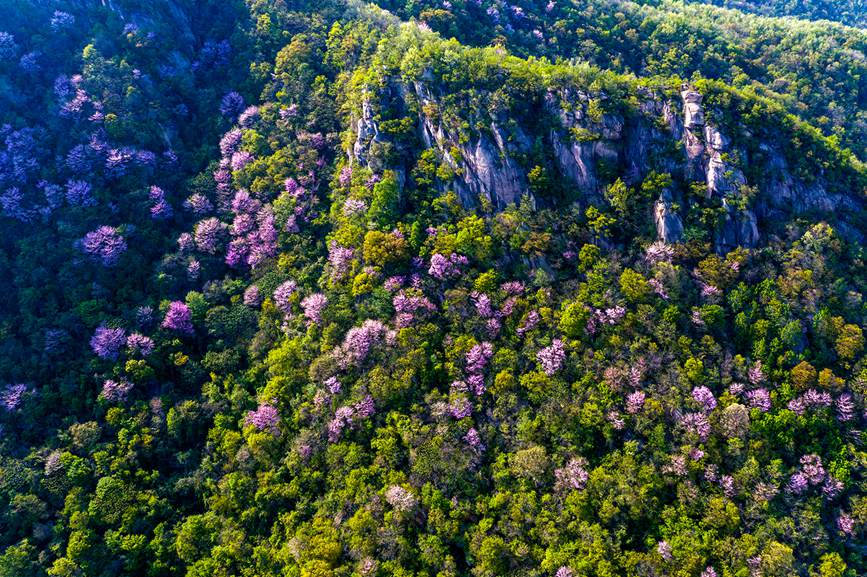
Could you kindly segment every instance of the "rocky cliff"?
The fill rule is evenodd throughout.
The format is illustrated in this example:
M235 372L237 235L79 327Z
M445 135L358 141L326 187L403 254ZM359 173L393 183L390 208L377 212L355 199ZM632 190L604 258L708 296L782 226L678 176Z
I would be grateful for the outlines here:
M803 217L832 220L844 235L863 239L865 225L859 217L865 209L864 191L835 189L818 168L809 183L790 170L791 142L773 138L778 129L770 124L762 134L753 134L744 126L722 126L710 119L726 115L710 113L705 107L703 94L684 84L678 98L666 98L647 88L636 88L637 108L600 114L595 104L607 96L567 86L548 90L542 95L527 95L526 107L513 115L490 112L494 92L474 92L462 114L471 121L460 127L426 111L442 109L445 95L431 79L411 82L391 81L364 102L353 123L354 143L348 152L351 162L360 162L377 171L384 168L379 150L384 146L397 149L404 160L413 156L411 147L391 141L378 127L378 111L397 97L401 108L414 116L418 146L435 149L455 171L454 181L440 184L442 191L453 190L465 206L477 206L483 201L498 210L527 197L534 205L553 206L551 199L537 197L529 187L527 158L541 143L548 168L573 191L569 200L583 206L604 204L604 192L614 175L629 185L639 184L651 171L668 173L674 183L648 206L649 216L655 222L658 239L670 243L684 239L686 215L695 207L694 191L702 190L708 204L718 207L718 221L713 232L714 245L719 252L765 244L788 222ZM387 167L397 170L403 185L411 165L400 160ZM450 95L449 106L454 106L454 95Z

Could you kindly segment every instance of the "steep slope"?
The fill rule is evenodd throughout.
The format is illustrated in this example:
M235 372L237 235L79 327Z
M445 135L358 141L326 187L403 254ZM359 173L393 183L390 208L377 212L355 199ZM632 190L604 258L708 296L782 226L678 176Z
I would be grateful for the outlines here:
M864 56L867 37L864 32L836 25L758 17L704 5L670 1L642 3L625 0L575 0L567 2L522 1L513 4L496 1L439 3L432 0L407 3L391 0L382 0L379 4L407 18L415 17L440 33L471 45L503 44L520 56L545 56L552 60L575 58L608 69L640 75L678 75L687 80L695 76L724 81L779 101L791 112L821 128L828 135L838 135L843 145L861 155L866 149L867 79Z
M688 45L716 8L593 2L523 12L564 43L523 44L522 25L469 28L466 20L492 4L400 5L399 14L451 26L470 44L487 44L489 32L505 35L499 47L470 47L363 2L249 1L212 25L208 2L73 4L94 28L75 34L42 78L21 75L21 50L45 46L33 31L56 17L38 3L2 5L20 27L0 71L7 100L3 155L3 283L15 300L4 313L0 403L0 575L379 576L842 575L864 575L865 485L865 216L867 171L860 159L818 128L813 98L795 86L778 93L763 82L816 84L830 95L856 64L824 72L820 64L846 53L857 64L861 35L838 25L804 24L834 48L799 66L816 38L790 23L736 15L703 43ZM735 38L747 46L753 30L764 39L785 37L790 44L764 61L738 57ZM863 113L853 78L837 87L852 119ZM69 76L67 92L39 99L60 72ZM725 67L716 80L681 78L715 63ZM731 61L752 63L746 82L726 83L739 74ZM234 56L209 63L227 37ZM516 18L518 5L497 4L498 14ZM591 52L600 66L568 60ZM597 28L571 29L566 22L593 22ZM562 55L557 64L532 54Z
M710 81L697 83L706 95L686 84L674 90L670 85L647 83L594 70L525 62L490 50L483 56L468 56L464 48L446 44L426 47L420 57L418 48L404 45L378 57L385 67L358 89L362 102L351 121L355 126L351 157L372 170L394 169L401 188L421 155L431 150L448 165L455 177L437 182L439 193L453 189L466 207L491 206L499 211L525 197L534 206L558 208L576 200L582 211L591 205L602 206L606 190L618 176L627 187L639 186L650 174L665 174L672 181L643 207L632 207L631 218L651 220L651 209L657 215L659 239L674 243L706 232L707 213L717 212L719 223L713 232L714 245L724 253L739 246L754 247L783 232L787 223L804 216L833 220L850 239L861 241L864 234L865 183L863 165L850 154L836 154L833 144L770 104ZM804 150L815 147L822 158L836 160L822 167L809 161ZM400 129L383 131L376 117ZM743 112L763 109L763 113L750 117ZM692 224L684 231L683 220Z
M717 0L698 0L705 3L752 12L769 16L792 16L806 19L817 20L821 19L840 22L847 25L862 28L867 28L867 7L862 0Z

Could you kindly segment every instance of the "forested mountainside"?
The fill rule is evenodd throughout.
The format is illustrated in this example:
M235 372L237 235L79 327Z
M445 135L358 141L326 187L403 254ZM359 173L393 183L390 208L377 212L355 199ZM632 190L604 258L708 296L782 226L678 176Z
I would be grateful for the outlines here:
M854 577L865 574L867 367L865 363L867 192L866 32L837 23L774 18L700 4L614 0L533 1L161 0L152 2L0 0L0 364L0 576L501 576ZM864 18L857 2L825 16L822 2L801 2L806 17Z
M862 28L867 28L867 4L862 0L819 0L815 1L807 0L698 0L705 3L747 11L770 16L792 16L805 19L837 21L847 25Z
M797 20L760 18L734 11L670 1L644 3L627 0L573 0L566 2L531 2L507 6L496 0L449 2L451 8L445 9L435 0L402 3L398 0L377 0L380 5L406 18L416 18L441 34L471 45L501 44L520 57L544 56L552 60L575 60L622 73L644 76L678 76L689 79L696 75L721 80L744 91L771 98L828 135L834 136L864 159L867 148L867 65L863 56L867 45L867 31Z

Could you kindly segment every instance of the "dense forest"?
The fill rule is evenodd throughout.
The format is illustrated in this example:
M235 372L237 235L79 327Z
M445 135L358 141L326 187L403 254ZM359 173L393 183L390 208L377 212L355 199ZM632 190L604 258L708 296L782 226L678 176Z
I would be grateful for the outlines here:
M231 577L502 577L856 577L867 574L867 457L864 427L867 417L867 253L867 36L864 3L814 1L442 0L0 0L0 408L0 577Z
M822 19L840 22L844 24L861 28L867 28L867 4L862 0L697 0L705 3L747 11L770 16L788 16L816 20Z

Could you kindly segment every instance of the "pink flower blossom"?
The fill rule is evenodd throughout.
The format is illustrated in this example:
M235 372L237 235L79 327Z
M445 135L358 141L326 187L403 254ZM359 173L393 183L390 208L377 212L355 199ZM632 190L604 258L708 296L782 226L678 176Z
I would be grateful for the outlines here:
M361 326L350 329L345 336L341 351L342 355L341 362L347 366L350 364L360 364L366 359L374 347L380 344L385 340L387 331L385 326L379 320L367 319Z
M536 357L538 363L547 376L553 376L562 366L566 357L565 348L563 342L558 339L554 339L551 345L538 351Z
M485 445L482 443L481 438L478 432L475 428L470 428L466 434L464 435L463 439L474 452L481 453L485 451Z
M309 323L320 325L322 318L322 313L328 302L327 297L321 293L314 293L304 298L301 302L304 316L308 319Z
M276 407L268 403L261 403L255 411L250 411L246 414L244 422L246 426L252 426L261 431L266 431L276 436L280 433L278 428L279 418L279 413Z
M469 261L465 256L453 253L447 257L438 253L431 256L431 263L428 272L431 276L439 280L444 280L456 277L462 274L462 268L467 265Z
M537 311L531 310L526 316L522 324L518 328L516 332L520 336L532 330L537 326L541 319L541 317Z
M417 498L408 490L398 485L392 485L385 491L385 500L396 510L402 512L410 512L417 506Z
M294 280L287 280L278 286L274 291L273 295L275 304L280 311L287 314L291 313L291 298L298 286Z
M331 267L331 280L336 281L341 279L346 276L350 269L354 255L354 249L343 247L332 241L329 246L329 255L328 259Z
M129 393L133 388L132 384L124 380L113 380L109 379L104 381L101 393L101 396L109 402L122 402L126 400Z
M243 297L243 301L245 305L255 307L262 303L261 302L262 297L258 286L254 284L247 287L244 292Z
M139 333L131 333L126 340L126 345L130 354L137 354L146 357L152 353L155 347L154 341L151 338Z
M762 366L761 361L756 361L752 367L748 371L748 380L754 385L759 384L765 380L765 375Z
M585 489L584 488L589 478L589 474L587 470L587 461L582 457L578 457L569 460L565 466L561 468L555 469L555 489L560 492Z
M350 198L344 202L342 209L343 215L348 218L355 216L361 215L366 213L368 208L367 204L363 200Z
M466 354L466 369L469 374L478 374L483 372L488 362L493 355L493 346L488 342L483 342L472 347Z
M693 389L692 394L693 399L702 405L704 412L710 412L717 406L717 402L713 394L710 389L704 386L698 386Z
M654 264L660 262L671 262L674 254L674 251L672 246L660 241L661 242L656 242L648 246L645 252L645 259L648 264Z
M15 411L20 405L24 395L27 391L26 385L22 384L8 384L0 393L0 404L8 411Z
M752 390L745 393L749 404L752 408L756 408L763 412L768 412L771 408L771 401L770 394L767 389L763 388Z
M658 542L657 547L657 551L663 559L667 561L672 559L673 556L671 547L667 541L663 540Z
M643 408L645 400L645 394L641 391L634 391L627 396L626 401L626 412L630 414L637 414Z
M711 429L710 424L706 416L702 413L688 413L681 418L681 424L688 433L697 436L701 442L706 441L710 434Z
M852 536L854 532L855 523L852 517L845 513L841 513L838 517L836 523L837 527L841 534L848 536Z
M841 394L835 402L837 417L841 422L851 421L854 416L855 408L853 396L847 392L842 394Z
M205 253L215 254L222 239L226 225L216 218L212 217L198 222L195 226L194 231L194 239L197 249Z

